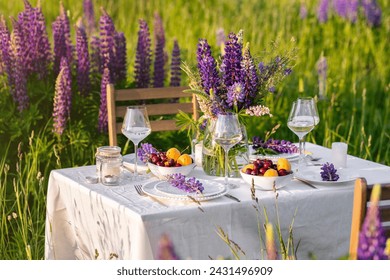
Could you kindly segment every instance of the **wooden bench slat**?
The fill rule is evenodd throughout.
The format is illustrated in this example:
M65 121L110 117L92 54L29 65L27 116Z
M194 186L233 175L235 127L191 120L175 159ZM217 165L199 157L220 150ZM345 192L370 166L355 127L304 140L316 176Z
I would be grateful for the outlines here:
M117 90L115 97L116 101L125 101L144 100L170 98L192 97L192 93L184 93L183 90L190 89L187 87L167 87L163 88L155 88L133 89L129 89Z
M193 111L193 104L191 103L181 103L173 104L176 106L172 106L172 104L167 104L163 103L165 104L148 104L146 105L147 111L149 116L164 115L175 115L179 112L177 111L180 110L186 113L192 113ZM120 118L123 118L126 112L126 110L127 106L118 106L116 110L116 116Z
M156 121L150 121L152 132L163 131L171 130L175 131L180 129L176 126L176 120L158 120ZM123 122L118 122L116 125L116 130L120 133L121 133L122 123Z

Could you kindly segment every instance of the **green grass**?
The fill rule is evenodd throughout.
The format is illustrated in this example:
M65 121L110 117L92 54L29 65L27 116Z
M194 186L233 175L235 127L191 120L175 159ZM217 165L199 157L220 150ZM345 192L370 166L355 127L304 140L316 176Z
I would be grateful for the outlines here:
M152 0L148 1L100 0L95 2L95 16L100 16L99 7L103 6L113 19L117 30L124 32L127 40L128 70L128 86L133 83L135 52L139 17L147 20L153 35L153 13L158 12L162 18L166 33L166 49L169 56L173 47L173 39L177 38L182 51L182 59L189 64L196 64L196 46L199 38L206 38L213 47L216 43L216 30L222 27L226 33L244 29L244 40L250 42L252 54L261 55L271 42L278 39L284 48L293 36L299 49L297 64L292 74L267 101L274 116L251 120L247 128L249 138L255 135L261 136L277 124L282 124L273 137L298 141L293 133L288 130L286 121L292 101L301 95L314 96L318 94L316 63L322 52L328 60L328 73L326 98L318 103L321 120L319 126L308 136L308 141L329 147L333 141L348 141L349 153L363 158L390 165L390 100L389 95L390 79L390 41L390 2L383 0L379 1L383 12L381 28L371 28L366 25L361 17L354 25L334 15L324 24L318 24L315 14L317 1L306 1L309 11L308 17L302 21L299 17L300 0L261 1L255 0L190 1L182 0L174 1ZM47 181L51 170L94 163L94 154L97 147L108 144L107 135L99 134L96 129L99 103L99 83L95 84L92 95L86 99L74 93L71 118L64 135L60 137L53 135L51 118L54 89L54 77L50 77L46 82L30 81L28 87L32 106L20 115L7 89L5 76L0 77L0 259L42 259L44 252L44 228ZM189 145L185 133L167 133L162 135L153 134L145 140L163 148L176 145L183 150ZM23 1L0 1L0 13L8 20L9 16L16 17L23 9ZM59 1L41 1L51 39L51 24L59 12ZM62 0L69 12L71 23L75 24L78 18L82 16L82 1ZM127 147L125 137L119 137L119 145L127 152L132 152L132 146ZM34 0L30 2L34 7L38 1ZM183 76L183 86L187 82Z

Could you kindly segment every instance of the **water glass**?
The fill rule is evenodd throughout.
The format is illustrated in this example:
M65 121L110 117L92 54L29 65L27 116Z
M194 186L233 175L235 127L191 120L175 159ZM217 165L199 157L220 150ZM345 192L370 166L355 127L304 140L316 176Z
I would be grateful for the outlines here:
M333 142L332 145L332 162L337 170L337 168L346 168L347 166L347 151L348 147L347 143L341 142Z

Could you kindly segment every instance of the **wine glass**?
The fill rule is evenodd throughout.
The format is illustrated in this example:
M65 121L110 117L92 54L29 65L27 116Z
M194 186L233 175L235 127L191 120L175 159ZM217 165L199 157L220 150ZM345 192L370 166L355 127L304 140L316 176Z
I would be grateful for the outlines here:
M308 134L315 126L315 119L312 112L312 108L309 102L303 101L299 99L293 103L291 110L289 115L287 124L290 130L294 132L299 138L299 161L298 166L296 171L298 172L300 166L302 162L304 157L303 144L304 136Z
M235 145L240 142L243 136L241 128L238 120L238 116L235 114L219 114L213 131L213 140L223 148L225 152L225 186L230 188L234 188L238 186L233 184L229 184L228 179L228 154L230 149Z
M313 115L314 119L314 127L317 126L320 120L316 103L316 101L314 98L310 97L301 97L296 101L303 103L308 103L311 108L311 114ZM306 134L303 139L303 151L305 157L306 155Z
M143 104L139 106L129 106L126 108L126 112L123 123L122 128L122 132L127 138L133 142L134 146L135 159L134 170L134 180L136 181L144 179L143 177L138 175L137 167L138 163L138 157L137 152L138 148L138 144L151 133L151 128L146 108Z

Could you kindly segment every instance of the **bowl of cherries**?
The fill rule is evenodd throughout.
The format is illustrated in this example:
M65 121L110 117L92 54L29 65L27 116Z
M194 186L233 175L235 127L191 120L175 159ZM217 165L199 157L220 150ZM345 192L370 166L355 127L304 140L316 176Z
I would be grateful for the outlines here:
M255 186L255 188L263 190L273 190L273 186L275 185L275 190L283 187L292 179L293 175L290 162L285 158L279 158L276 163L269 159L258 159L254 160L250 163L243 167L240 171L242 178L248 183L252 186L252 179Z
M174 148L170 148L165 152L160 152L152 153L149 158L147 164L150 170L155 176L159 178L164 179L169 175L179 173L183 175L187 175L194 169L195 165L194 160L189 155L184 153L182 154L178 149Z

